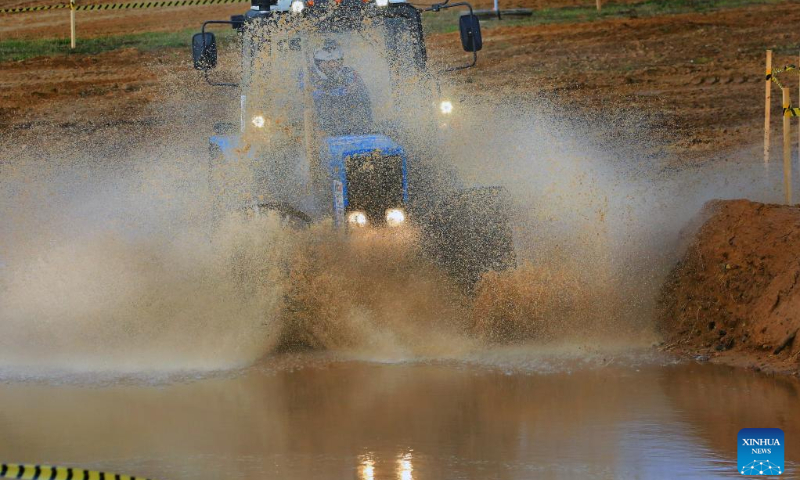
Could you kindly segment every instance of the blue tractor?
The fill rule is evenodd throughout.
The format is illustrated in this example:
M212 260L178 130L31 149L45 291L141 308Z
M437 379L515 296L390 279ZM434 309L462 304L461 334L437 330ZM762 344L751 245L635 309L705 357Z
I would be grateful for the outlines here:
M232 17L230 21L208 21L193 39L194 64L211 84L240 89L240 122L217 124L209 143L209 181L220 210L241 208L248 203L259 211L274 211L300 225L330 218L336 229L418 228L422 250L460 283L471 288L485 271L506 269L515 264L508 195L499 187L465 187L445 164L441 139L453 114L454 104L441 97L441 87L428 69L420 10L403 0L254 0L246 15ZM213 73L218 61L216 37L205 29L213 24L229 24L237 31L242 60L238 66ZM473 58L464 68L474 65L482 43L479 23L468 3L440 3L426 9L434 11L461 6L470 10L459 18L462 46ZM234 70L237 82L220 81Z

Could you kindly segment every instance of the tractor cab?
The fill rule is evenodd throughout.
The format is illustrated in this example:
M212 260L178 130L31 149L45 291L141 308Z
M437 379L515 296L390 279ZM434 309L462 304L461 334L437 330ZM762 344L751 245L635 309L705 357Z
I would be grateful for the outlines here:
M437 125L443 124L440 117L450 115L453 108L442 108L438 83L427 70L427 59L420 10L402 0L254 0L250 11L229 21L208 21L193 39L194 64L212 85L240 88L240 125L223 124L210 139L212 177L217 166L245 161L253 166L250 191L240 194L262 205L287 205L313 219L333 215L336 225L351 217L353 224L386 225L386 211L391 208L395 218L408 199L408 156L435 149ZM215 24L229 24L237 31L241 46L241 73L236 84L219 80L225 76L211 71L217 66L218 47L215 35L205 29ZM462 19L462 40L474 56L481 46L478 19L471 23ZM378 181L387 188L402 185L403 201L373 185L353 183ZM374 198L368 206L363 198L351 199L349 195L368 195ZM354 206L364 204L358 215L349 215ZM390 181L384 177L390 174L398 176ZM445 2L436 9L450 8ZM230 193L232 188L216 187Z

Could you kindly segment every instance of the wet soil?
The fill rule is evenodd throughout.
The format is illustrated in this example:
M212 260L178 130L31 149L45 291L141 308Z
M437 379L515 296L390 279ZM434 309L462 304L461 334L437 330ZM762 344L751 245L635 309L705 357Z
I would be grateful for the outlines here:
M737 200L711 202L700 215L707 219L690 245L682 261L677 265L664 289L661 327L667 338L666 349L705 359L766 370L797 374L800 366L800 341L793 340L800 327L800 209L796 206L773 205Z

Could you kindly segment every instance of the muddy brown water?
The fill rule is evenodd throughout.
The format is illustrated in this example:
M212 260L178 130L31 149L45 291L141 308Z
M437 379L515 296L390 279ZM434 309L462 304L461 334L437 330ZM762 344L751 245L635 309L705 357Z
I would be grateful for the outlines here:
M136 380L89 384L69 380L7 381L0 385L0 449L4 461L53 463L143 475L161 479L518 479L541 478L711 478L736 476L736 433L743 427L781 427L786 433L786 478L795 477L800 450L800 419L797 409L800 385L794 380L716 366L655 360L569 365L544 369L536 358L511 364L496 361L379 363L312 356L294 356L267 360L244 371L204 378L183 378L157 382Z

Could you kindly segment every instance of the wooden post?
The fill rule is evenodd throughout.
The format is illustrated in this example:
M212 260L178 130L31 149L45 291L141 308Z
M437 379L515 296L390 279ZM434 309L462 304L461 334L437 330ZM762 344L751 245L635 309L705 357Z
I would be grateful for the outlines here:
M75 0L70 0L70 23L71 37L70 48L75 50L76 46L76 39L75 16Z
M791 122L791 118L787 111L791 105L789 87L782 88L784 116L783 117L783 159L784 181L784 191L785 201L788 206L792 204L792 171L791 169L792 151L791 130L790 132Z
M596 0L596 8L599 13L601 11L602 1L603 0Z
M764 139L764 160L765 164L769 164L770 148L770 115L771 85L772 81L768 78L766 81L765 106L765 116ZM770 75L772 70L772 51L767 49L766 66L766 75Z

